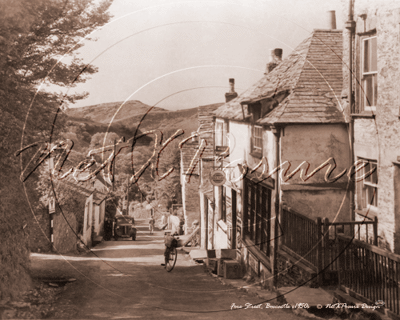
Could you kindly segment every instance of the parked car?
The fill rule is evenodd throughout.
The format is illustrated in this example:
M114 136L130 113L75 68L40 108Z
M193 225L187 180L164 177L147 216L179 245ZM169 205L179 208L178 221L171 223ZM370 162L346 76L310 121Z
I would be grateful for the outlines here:
M120 238L132 238L132 240L136 240L136 236L137 230L135 226L134 218L128 216L120 215L115 218L114 229L114 237L116 241Z

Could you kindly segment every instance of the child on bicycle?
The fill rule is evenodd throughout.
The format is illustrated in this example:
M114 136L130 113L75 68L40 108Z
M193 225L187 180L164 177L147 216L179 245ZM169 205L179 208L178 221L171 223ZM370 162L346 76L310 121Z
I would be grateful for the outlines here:
M165 248L164 255L165 263L161 264L162 266L166 267L167 264L170 257L170 253L173 249L177 247L177 240L174 236L178 234L176 233L173 234L171 233L165 235L165 240L164 238L165 244Z

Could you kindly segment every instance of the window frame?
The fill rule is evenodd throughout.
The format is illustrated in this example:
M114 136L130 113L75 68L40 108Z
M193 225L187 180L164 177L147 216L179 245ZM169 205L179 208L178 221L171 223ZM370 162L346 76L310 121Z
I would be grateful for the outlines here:
M251 154L254 155L258 156L262 156L263 150L263 127L259 125L252 125L251 128ZM255 129L259 129L261 134L260 136L255 136ZM256 146L256 139L259 139L261 146Z
M216 119L215 126L215 145L216 147L220 146L224 146L224 121L219 119ZM220 126L221 128L219 129L218 127Z
M374 167L377 169L371 174L357 183L358 190L357 191L357 196L360 197L357 202L359 207L363 210L372 209L378 209L378 195L379 187L378 164L377 160L358 157L358 159L369 164L357 172L358 179L371 171L372 167ZM372 195L370 194L371 192L372 189Z
M244 194L243 221L243 237L250 242L264 254L269 257L270 253L271 223L271 213L272 189L269 188L259 183L256 183L245 177L244 182L244 189L243 196Z
M376 33L365 35L360 36L360 74L361 84L359 92L360 106L360 111L376 111L377 102L378 94L378 68L377 66L378 62L377 51L378 45L377 43L378 39ZM366 59L365 43L372 39L376 39L376 71L364 71L365 67L365 57ZM373 100L369 106L367 104L369 93L367 78L372 78L372 90ZM370 55L369 59L372 59L373 55ZM368 54L372 51L368 50Z

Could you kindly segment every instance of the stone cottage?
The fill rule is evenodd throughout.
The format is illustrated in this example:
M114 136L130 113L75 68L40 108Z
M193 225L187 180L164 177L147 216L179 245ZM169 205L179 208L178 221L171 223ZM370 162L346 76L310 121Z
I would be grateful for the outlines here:
M213 111L223 103L218 103L199 107L198 110L198 120L199 124L198 131L190 137L182 142L180 146L181 158L180 170L181 174L182 198L183 211L185 220L185 233L190 235L192 224L196 219L199 223L201 219L199 206L201 195L201 191L204 187L201 180L202 163L202 161L207 161L212 164L214 134L213 133ZM203 221L202 228L205 233L205 225ZM203 248L205 247L203 243Z
M279 214L283 204L310 218L327 217L332 221L345 221L350 219L347 177L345 173L350 163L348 128L341 104L342 78L342 30L314 30L286 59L282 60L282 49L273 49L264 77L236 98L218 108L215 112L215 137L216 154L220 156L214 165L225 172L227 179L222 186L213 187L214 214L211 218L214 222L213 234L209 234L208 243L214 248L235 248L245 268L262 277L269 277L278 241L280 235ZM207 216L207 205L203 204L202 215Z

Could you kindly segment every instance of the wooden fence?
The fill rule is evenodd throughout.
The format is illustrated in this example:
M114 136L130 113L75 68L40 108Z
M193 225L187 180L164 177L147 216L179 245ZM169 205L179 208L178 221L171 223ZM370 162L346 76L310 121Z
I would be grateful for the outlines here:
M389 252L378 247L346 236L338 235L336 241L340 252L339 259L339 285L342 290L355 294L357 298L368 303L374 304L384 302L384 307L388 309L395 314L400 316L400 298L399 294L400 278L400 256Z
M337 271L339 270L338 259L340 252L338 248L336 239L338 234L343 234L354 238L355 236L360 240L363 234L362 230L364 227L367 242L370 238L370 228L372 232L372 242L377 245L377 217L372 221L334 222L330 222L327 218L323 219L319 218L313 220L284 206L282 210L282 217L281 222L283 231L282 240L282 247L287 251L292 252L306 261L306 264L315 270L318 275L318 282L320 285L333 274L333 278L337 277Z
M317 267L318 263L318 226L315 221L287 208L283 208L281 221L283 234L282 239L282 245L285 246L308 262L313 266Z
M371 240L373 244L377 245L378 236L377 231L377 225L378 221L376 217L372 220L347 222L331 222L326 218L322 220L318 217L316 222L318 226L318 230L322 230L319 234L318 244L320 248L318 252L320 252L318 263L318 273L321 277L320 282L324 282L324 278L329 272L337 274L339 269L338 262L338 257L341 253L338 249L336 239L337 235L342 234L360 240L363 238L367 243ZM370 228L371 230L372 236L370 236Z

